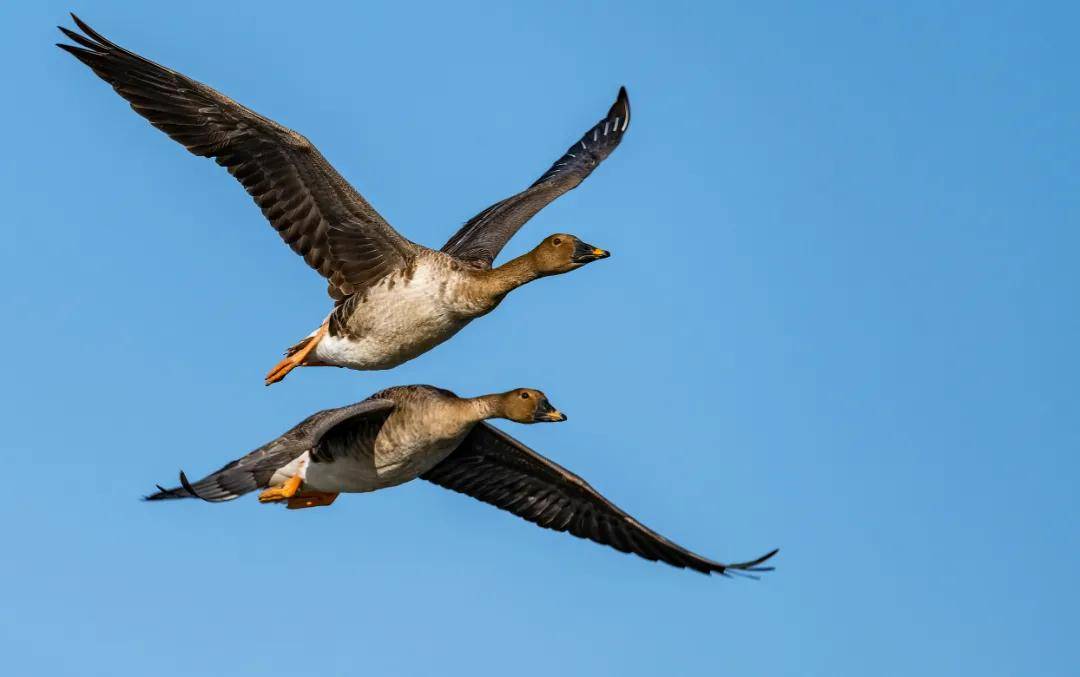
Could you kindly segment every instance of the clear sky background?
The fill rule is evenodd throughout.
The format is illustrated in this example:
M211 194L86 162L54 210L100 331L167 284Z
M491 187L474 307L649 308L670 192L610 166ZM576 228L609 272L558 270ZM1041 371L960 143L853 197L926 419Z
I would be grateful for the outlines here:
M2 205L3 466L0 649L9 675L513 674L948 675L1076 675L1078 656L1078 305L1079 52L1073 3L636 3L191 2L178 4L52 1L3 4ZM200 80L306 135L406 237L436 248L470 215L533 182L628 87L635 117L623 144L582 186L541 213L506 248L514 256L552 232L568 231L614 252L610 260L526 287L449 343L389 373L307 369L268 389L260 381L285 348L317 325L329 308L323 281L281 243L241 188L212 162L195 158L144 121L86 68L53 46L70 8L115 41ZM532 525L422 481L379 494L344 496L332 508L291 512L247 498L225 505L138 502L155 482L173 484L178 467L199 476L261 444L315 410L356 401L385 386L421 382L472 395L524 385L543 389L571 417L565 425L499 425L576 472L644 522L705 555L729 561L780 547L776 571L759 582L710 578L644 561Z

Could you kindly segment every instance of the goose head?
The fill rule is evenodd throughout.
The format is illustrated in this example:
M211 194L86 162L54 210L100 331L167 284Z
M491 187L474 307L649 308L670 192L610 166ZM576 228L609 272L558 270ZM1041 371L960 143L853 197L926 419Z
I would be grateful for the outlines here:
M536 271L542 275L552 275L565 273L574 270L594 261L609 257L610 253L585 242L573 235L561 233L557 233L547 237L533 250L532 255L533 263Z
M544 393L536 389L519 388L503 394L500 399L500 417L521 423L556 422L566 421L567 417L552 406Z

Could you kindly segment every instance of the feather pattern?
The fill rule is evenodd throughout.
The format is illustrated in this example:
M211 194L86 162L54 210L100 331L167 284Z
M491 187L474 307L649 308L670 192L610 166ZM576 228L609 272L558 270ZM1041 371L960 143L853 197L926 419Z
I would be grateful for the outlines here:
M486 423L478 424L452 454L420 477L441 486L462 493L510 512L542 527L561 531L654 561L658 560L679 568L689 568L706 574L761 573L773 568L761 565L776 553L777 549L751 561L729 564L715 562L687 550L646 527L605 498L580 477L535 452L508 435Z
M305 137L262 116L214 90L179 73L148 60L113 43L72 14L81 33L58 27L75 45L57 44L89 67L127 101L135 111L195 155L213 158L241 183L285 242L314 269L328 279L330 296L344 299L413 259L415 246L396 232L330 164Z
M563 194L576 187L618 146L630 123L630 107L627 93L624 87L619 90L617 98L605 117L590 129L534 183L526 190L490 206L468 221L442 248L443 252L488 268L510 238L530 219L544 207Z
M195 497L211 502L227 501L266 486L274 473L305 453L316 451L324 437L346 428L354 435L366 436L355 431L360 428L377 430L395 408L395 402L376 395L359 403L316 413L273 441L228 464L195 483L190 483L184 473L180 472L181 486L170 489L159 487L157 493L147 496L146 501Z

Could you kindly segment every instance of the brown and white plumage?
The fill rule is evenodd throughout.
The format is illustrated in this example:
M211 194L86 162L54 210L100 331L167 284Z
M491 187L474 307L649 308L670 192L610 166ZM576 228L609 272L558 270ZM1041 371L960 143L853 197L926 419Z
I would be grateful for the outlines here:
M501 417L524 423L565 420L539 392L522 389L478 398L459 398L448 391L428 386L404 386L381 391L362 403L315 414L284 435L193 484L182 475L182 486L153 493L148 500L198 497L213 502L228 501L249 492L283 484L293 475L301 478L298 497L306 490L325 493L375 491L419 478L481 500L546 528L561 531L652 560L707 573L764 572L772 569L763 565L776 551L747 562L724 564L699 556L651 530L610 502L581 478L482 420Z
M159 492L146 498L150 500L195 497L211 502L229 501L256 490L269 486L275 474L304 454L330 446L322 444L324 437L333 430L348 431L355 435L364 431L377 430L395 407L394 401L375 396L355 404L319 412L309 417L284 434L193 484L181 473L181 487L169 490L159 487Z
M406 240L337 172L305 137L247 108L211 88L115 44L72 15L80 32L59 28L74 44L59 44L113 87L140 115L196 155L212 158L237 178L287 244L328 281L328 291L337 304L324 326L298 345L267 377L273 383L295 366L315 364L365 369L389 369L450 338L471 320L490 311L512 289L539 277L571 270L608 254L566 234L560 237L578 243L563 250L564 267L545 265L536 254L550 239L519 260L492 270L492 262L512 235L541 208L580 183L617 146L627 128L631 111L623 88L608 114L528 189L486 209L471 220L439 252ZM382 321L409 292L428 300L411 304L414 317L403 317L411 331ZM334 347L319 347L325 336L339 341Z

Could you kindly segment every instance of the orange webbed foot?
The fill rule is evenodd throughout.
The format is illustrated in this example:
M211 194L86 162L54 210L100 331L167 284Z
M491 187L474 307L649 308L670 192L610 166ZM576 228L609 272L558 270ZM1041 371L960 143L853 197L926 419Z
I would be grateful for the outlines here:
M305 361L328 331L328 322L324 322L313 334L291 348L283 359L269 371L265 378L265 385L269 386L284 379L295 367L305 366Z
M301 476L297 475L292 477L279 487L272 487L267 489L260 493L258 499L260 503L287 501L293 498L297 493L302 481Z

